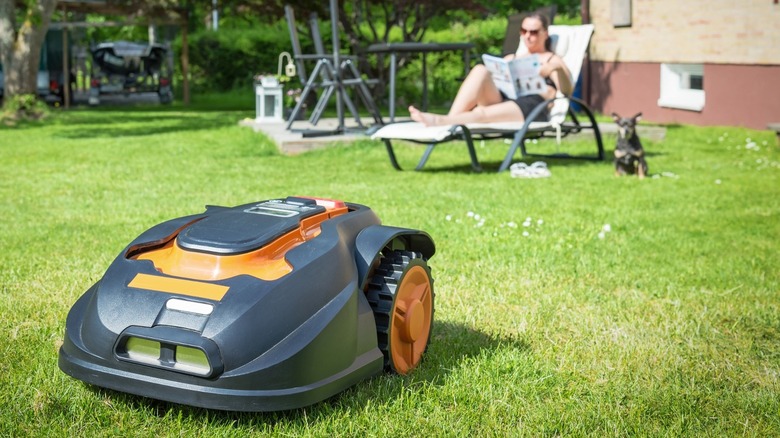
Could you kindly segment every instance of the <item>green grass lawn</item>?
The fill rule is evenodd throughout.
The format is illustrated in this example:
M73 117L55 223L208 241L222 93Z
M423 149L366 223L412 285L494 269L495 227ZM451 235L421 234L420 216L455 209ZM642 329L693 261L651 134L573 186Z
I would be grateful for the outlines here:
M424 172L393 171L381 143L364 140L292 157L279 155L270 140L236 124L253 112L195 106L197 110L158 107L82 109L56 115L45 122L0 128L0 314L0 436L233 436L253 434L367 436L459 436L624 435L780 436L780 153L772 133L733 128L669 127L664 141L646 141L651 178L614 178L611 163L547 160L553 177L525 181L494 173L508 146L497 140L477 149L487 172L471 174L464 144L455 142L437 147ZM420 368L409 376L379 375L317 405L291 412L242 414L203 410L97 389L64 375L56 365L69 306L101 275L119 251L142 231L166 219L202 211L205 204L233 205L288 195L312 195L370 205L386 224L428 230L438 247L430 262L436 282L436 322L428 352ZM401 164L412 166L423 148L406 144L398 147Z

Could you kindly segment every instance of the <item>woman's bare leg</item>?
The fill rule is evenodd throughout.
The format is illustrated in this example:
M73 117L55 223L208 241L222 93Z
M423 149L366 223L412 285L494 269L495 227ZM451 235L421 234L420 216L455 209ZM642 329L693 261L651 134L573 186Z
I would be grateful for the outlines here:
M409 107L410 116L415 121L422 123L427 126L449 125L456 124L497 122L520 122L524 121L523 115L518 105L512 101L505 101L498 103L485 106L479 105L468 111L455 114L450 114L444 115L422 112L418 109L412 106Z
M471 69L469 73L462 83L455 98L448 114L453 115L470 111L478 105L486 106L501 102L502 98L492 79L491 75L484 65L480 64Z

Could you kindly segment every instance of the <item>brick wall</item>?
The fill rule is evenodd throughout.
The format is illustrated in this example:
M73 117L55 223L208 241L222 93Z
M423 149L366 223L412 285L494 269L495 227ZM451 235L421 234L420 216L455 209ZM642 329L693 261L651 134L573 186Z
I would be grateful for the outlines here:
M590 0L590 20L596 26L590 49L590 59L595 61L616 62L714 63L725 64L780 65L780 4L775 4L775 0L630 0L632 25L628 27L613 27L611 9L613 0Z

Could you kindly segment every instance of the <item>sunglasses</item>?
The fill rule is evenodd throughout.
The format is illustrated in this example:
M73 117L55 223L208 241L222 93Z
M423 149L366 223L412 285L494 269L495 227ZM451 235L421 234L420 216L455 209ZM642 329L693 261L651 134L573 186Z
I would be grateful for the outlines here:
M539 33L541 29L537 29L531 30L523 28L521 28L521 34L524 35L529 34L532 36L537 36Z

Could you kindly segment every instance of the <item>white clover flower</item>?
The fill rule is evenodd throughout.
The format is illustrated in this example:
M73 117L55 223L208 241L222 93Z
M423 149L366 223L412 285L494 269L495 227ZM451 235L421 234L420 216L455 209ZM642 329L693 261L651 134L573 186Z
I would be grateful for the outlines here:
M525 231L521 234L525 237L531 236L529 235L531 234L527 231Z
M448 215L445 216L445 220L447 221L451 221L452 220L452 216L448 214Z
M715 184L719 185L721 184L721 180L720 179L716 179L715 182Z
M602 230L605 232L611 232L611 225L609 224L605 224L604 226L603 224Z
M480 220L481 218L482 217L478 214L475 214L474 217L475 220Z
M598 237L599 239L603 239L605 238L605 234L603 231L598 233Z
M511 222L510 220L510 222L506 224L511 228L517 228L517 224L515 222Z
M538 221L537 219L537 224L540 225L541 225L545 222L541 219L539 219Z
M468 211L467 214L468 217L473 217L475 213L471 211Z

